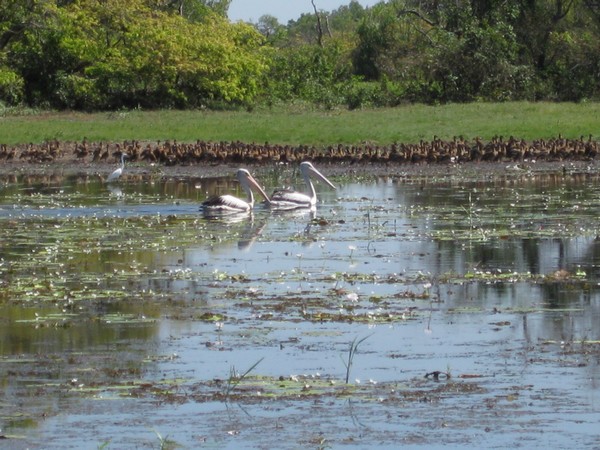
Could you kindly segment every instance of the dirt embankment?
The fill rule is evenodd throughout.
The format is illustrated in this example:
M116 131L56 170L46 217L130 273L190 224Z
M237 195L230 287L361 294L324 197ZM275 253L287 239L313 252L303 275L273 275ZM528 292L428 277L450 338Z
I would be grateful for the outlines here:
M370 175L421 176L468 175L547 172L595 172L600 146L593 138L565 139L559 136L555 139L527 142L513 138L495 138L486 143L479 140L468 142L458 139L450 141L435 140L416 144L393 144L385 147L367 144L331 146L319 149L308 146L257 145L238 142L197 142L193 143L128 141L116 143L96 142L47 142L40 145L0 146L0 174L7 177L21 175L71 175L76 174L103 179L120 164L120 156L124 153L128 156L124 178L165 177L200 177L229 175L239 167L247 167L256 172L281 167L293 167L303 160L311 160L330 175Z

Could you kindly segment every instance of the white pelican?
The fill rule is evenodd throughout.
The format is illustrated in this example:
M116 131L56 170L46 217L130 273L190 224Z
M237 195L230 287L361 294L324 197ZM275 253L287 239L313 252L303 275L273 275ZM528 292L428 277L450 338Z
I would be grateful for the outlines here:
M269 202L269 198L262 188L246 169L239 169L237 172L237 178L241 186L247 195L247 200L245 201L231 195L223 195L209 199L203 202L201 208L206 213L234 213L247 212L251 211L254 205L254 199L252 187L256 188L261 195Z
M125 164L124 159L128 157L126 153L122 152L124 153L121 153L121 166L113 171L109 176L108 176L106 181L110 183L111 182L116 181L119 179L123 172Z
M278 190L273 193L269 203L270 208L281 210L290 210L304 208L315 208L317 200L315 189L310 178L312 174L335 190L337 188L310 163L305 161L300 164L300 169L309 193L305 194L291 189Z

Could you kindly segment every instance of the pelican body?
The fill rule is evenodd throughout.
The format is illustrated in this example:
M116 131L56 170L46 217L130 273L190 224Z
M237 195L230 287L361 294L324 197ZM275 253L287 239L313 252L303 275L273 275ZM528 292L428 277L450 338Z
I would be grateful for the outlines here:
M113 171L109 176L108 176L106 181L110 183L111 182L117 181L121 176L124 170L125 162L125 158L127 158L127 154L123 152L122 154L121 152L121 166Z
M211 198L203 202L201 206L204 213L213 213L217 214L226 213L238 213L251 211L254 205L254 196L252 190L254 187L269 203L269 197L258 183L246 169L238 169L236 176L242 188L247 193L247 199L243 200L231 195L223 195Z
M273 193L269 203L270 207L274 209L283 210L303 209L308 208L313 209L316 207L317 197L314 186L311 180L312 175L334 189L337 188L309 162L301 162L299 167L308 190L308 194L303 193L289 189L278 190Z

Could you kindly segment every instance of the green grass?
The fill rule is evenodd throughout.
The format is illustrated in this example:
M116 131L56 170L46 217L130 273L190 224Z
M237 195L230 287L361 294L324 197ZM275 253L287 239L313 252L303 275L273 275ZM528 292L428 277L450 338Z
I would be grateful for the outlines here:
M350 111L296 111L291 108L246 112L170 111L124 111L89 114L72 112L66 113L51 112L20 114L7 110L0 114L0 143L12 145L19 143L39 143L46 140L79 141L85 137L93 141L118 141L130 139L147 140L176 140L182 142L192 142L197 140L224 141L240 140L244 142L324 145L342 143L348 144L366 141L381 144L396 142L408 143L432 139L435 135L444 140L460 135L470 140L477 136L487 141L494 135L513 136L529 140L554 137L560 134L568 138L591 135L600 136L600 103L543 103L511 102L507 103L480 103L437 106L413 105L385 109Z

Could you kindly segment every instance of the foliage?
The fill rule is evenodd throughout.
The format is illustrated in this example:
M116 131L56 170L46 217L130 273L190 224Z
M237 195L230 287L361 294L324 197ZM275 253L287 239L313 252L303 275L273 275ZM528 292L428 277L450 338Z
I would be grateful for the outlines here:
M261 104L272 105L284 102L307 102L324 109L393 106L409 102L431 103L530 100L575 101L599 99L600 91L600 8L592 1L574 2L566 0L509 0L502 2L387 0L365 9L355 0L330 12L322 11L315 0L315 13L305 14L283 26L271 15L262 16L256 24L230 23L226 17L231 0L16 0L0 3L0 102L8 106L23 105L33 107L86 110L113 110L123 108L252 108Z
M193 22L202 21L204 16L212 12L217 14L224 18L227 18L227 13L231 0L155 0L147 2L152 9L158 9L179 15Z
M24 86L24 81L19 74L9 68L0 66L0 99L5 101L7 105L17 105L23 100Z
M323 47L313 44L306 44L282 49L273 55L273 60L269 74L268 91L271 102L278 100L289 101L293 99L300 99L326 107L330 108L343 102L343 96L341 92L351 77L351 65L349 60L344 57L345 51L343 47L343 42L333 41Z
M44 24L40 29L25 30L20 40L10 47L7 59L25 81L25 93L28 103L35 105L46 103L57 108L90 109L108 109L142 107L198 107L216 101L222 101L242 104L251 102L257 94L266 64L261 36L248 24L230 24L225 18L208 11L201 21L190 21L179 15L149 8L143 0L80 0L59 8L49 3L37 13Z

